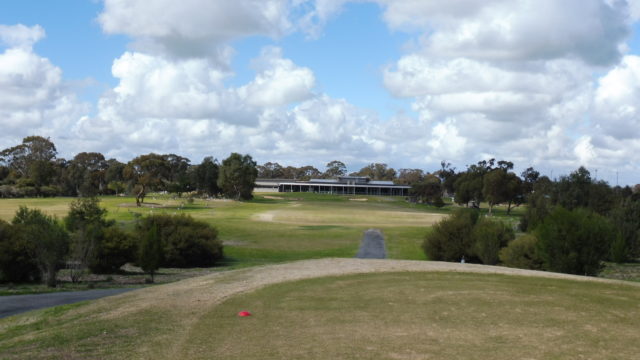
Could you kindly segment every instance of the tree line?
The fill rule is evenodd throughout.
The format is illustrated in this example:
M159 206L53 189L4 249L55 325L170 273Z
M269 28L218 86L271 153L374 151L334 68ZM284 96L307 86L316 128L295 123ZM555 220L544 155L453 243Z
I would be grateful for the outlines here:
M509 164L492 167L491 161L469 167L467 172L455 175L456 179L453 183L456 202L467 204L467 200L477 205L486 200L490 209L498 203L506 203L508 212L512 202L528 204L517 226L522 233L516 238L514 230L495 217L481 217L478 209L472 206L455 211L453 216L438 223L426 237L423 246L425 252L432 260L459 261L464 258L468 261L493 265L501 263L508 266L595 276L601 269L604 261L621 263L637 260L640 256L640 193L638 187L611 187L606 182L593 179L589 171L582 167L556 180L552 180L530 168L524 171L521 179L508 172Z
M141 205L149 191L166 191L180 195L189 191L208 196L224 196L236 199L250 199L257 174L256 162L250 156L233 153L220 163L214 157L205 157L200 164L191 164L190 159L174 154L158 154L152 153L138 156L126 163L113 159L106 159L103 154L95 152L81 152L69 160L57 157L57 150L51 139L38 136L30 136L23 139L21 144L0 151L0 198L18 197L77 196L87 197L101 195L117 195L125 192L135 196L137 205Z
M127 231L116 225L114 221L106 219L107 211L99 206L99 200L93 196L75 199L70 205L69 212L62 220L46 215L39 210L21 206L10 223L0 220L0 281L13 283L42 281L52 288L57 285L57 272L66 267L71 282L79 282L87 273L102 274L116 274L125 263L137 264L149 275L151 283L158 267L206 267L215 265L223 256L223 248L216 229L205 223L184 215L150 215L137 220L133 230Z

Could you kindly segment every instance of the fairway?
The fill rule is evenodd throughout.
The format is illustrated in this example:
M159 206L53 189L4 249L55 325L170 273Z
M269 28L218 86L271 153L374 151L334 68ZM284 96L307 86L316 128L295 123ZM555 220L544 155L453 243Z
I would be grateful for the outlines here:
M221 199L195 199L191 204L187 199L155 194L148 196L143 207L137 208L132 197L102 196L100 205L108 210L107 217L116 221L124 229L132 229L140 216L159 213L174 214L187 214L216 227L225 246L226 263L235 267L242 267L296 260L327 257L352 257L356 255L363 232L372 227L381 229L384 233L389 257L395 259L426 259L420 245L429 227L447 214L449 210L408 203L401 197L357 197L303 193L256 194L254 200L241 202ZM46 213L60 218L64 217L73 198L44 198L40 199L0 199L0 218L9 222L20 205L41 209Z
M640 349L636 339L640 324L640 289L637 285L568 275L478 265L417 261L322 259L230 271L144 289L98 301L34 312L0 320L0 358L13 359L79 358L200 359L274 359L293 358L326 359L344 358L389 359L549 359L599 358L597 359L632 359ZM236 313L248 309L254 316L239 319Z

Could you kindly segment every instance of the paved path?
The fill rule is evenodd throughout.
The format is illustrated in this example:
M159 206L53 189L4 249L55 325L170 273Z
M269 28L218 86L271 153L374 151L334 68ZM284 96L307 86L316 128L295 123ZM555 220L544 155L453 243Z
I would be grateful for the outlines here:
M364 234L359 251L356 255L356 258L367 259L382 259L386 258L386 250L385 246L384 237L381 231L377 229L368 229Z
M0 296L0 318L6 317L33 310L61 305L74 303L87 300L91 300L127 292L136 288L122 288L120 289L104 289L69 292L61 292L31 295L22 295Z

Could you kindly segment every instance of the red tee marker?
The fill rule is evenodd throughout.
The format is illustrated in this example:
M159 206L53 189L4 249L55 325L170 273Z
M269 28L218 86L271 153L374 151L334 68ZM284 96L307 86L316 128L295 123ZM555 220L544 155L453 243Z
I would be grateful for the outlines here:
M251 313L247 311L242 311L238 313L238 316L242 317L246 317L251 316Z

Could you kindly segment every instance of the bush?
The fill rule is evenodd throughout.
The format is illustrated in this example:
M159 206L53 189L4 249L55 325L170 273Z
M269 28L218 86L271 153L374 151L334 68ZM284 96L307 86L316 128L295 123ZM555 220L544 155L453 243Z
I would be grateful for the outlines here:
M434 225L431 232L428 233L423 243L423 249L427 257L432 260L441 261L460 261L462 257L470 260L474 254L472 247L473 241L471 234L474 226L478 219L479 215L478 211L471 209L457 209L450 217L442 220Z
M41 277L39 269L35 261L33 256L35 252L34 246L16 233L14 227L5 221L0 220L0 282L12 282L16 283L23 282L35 282L40 281Z
M556 207L535 230L534 233L538 239L538 249L543 260L545 269L558 272L585 275L596 275L601 268L601 263L609 254L611 244L617 233L611 224L601 216L585 209L567 210L561 207Z
M131 235L114 226L110 226L103 229L93 257L89 262L88 266L91 272L97 274L106 274L118 272L121 267L128 262L134 262L136 259L136 245Z
M476 256L481 260L483 264L490 265L494 265L498 263L500 249L506 246L515 237L513 229L500 220L493 220L488 218L484 218L477 222L472 231L473 251Z
M538 254L537 245L538 241L536 237L530 234L526 234L512 241L504 248L499 251L499 258L503 265L510 267L526 269L538 270L542 269L542 260Z
M204 267L214 265L217 261L223 257L222 243L217 238L217 230L206 223L195 220L189 216L183 215L174 216L166 215L156 215L143 218L138 224L137 229L140 238L144 237L151 229L154 225L157 226L163 249L164 258L162 264L163 266L172 267Z
M12 222L18 236L22 237L28 244L34 248L34 257L42 274L45 279L48 286L52 287L56 287L56 273L63 263L68 252L69 244L69 235L62 224L52 217L44 214L38 209L29 209L22 205L16 213Z

